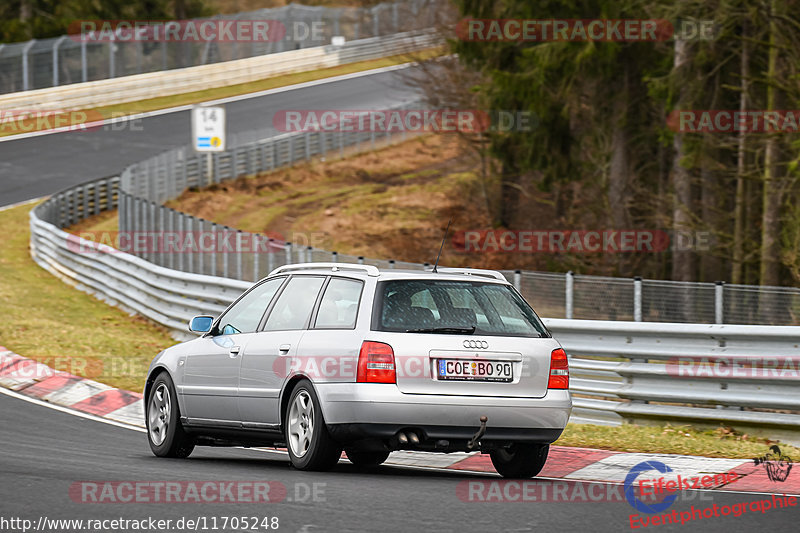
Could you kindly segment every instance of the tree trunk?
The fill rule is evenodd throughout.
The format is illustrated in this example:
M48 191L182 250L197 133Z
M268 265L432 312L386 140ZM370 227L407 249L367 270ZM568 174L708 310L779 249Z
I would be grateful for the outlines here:
M731 275L733 284L743 284L744 238L745 212L745 183L746 161L746 142L747 136L743 127L738 134L737 163L737 172L734 213L733 258ZM749 74L749 44L747 40L747 24L745 20L742 30L742 50L740 71L741 77L741 88L739 108L742 113L747 111Z
M779 147L776 133L770 133L766 142L764 166L764 176L760 273L760 285L778 285L780 280L780 215L781 191L779 173ZM770 45L767 78L767 111L778 109L776 82L778 75L777 27L772 17L776 16L775 10L776 0L772 0L771 8L770 36L769 41Z
M711 249L699 250L700 254L700 281L714 281L723 280L722 263L718 254L720 249L716 239L720 233L720 213L722 208L720 204L724 194L717 182L717 175L712 166L716 160L713 144L709 134L705 134L703 144L703 154L701 166L701 212L703 224L703 231L711 232L711 238L703 241L709 243Z
M21 0L19 10L19 19L22 23L29 21L32 17L32 0Z
M674 202L673 209L673 228L672 279L678 281L692 281L694 277L694 256L691 250L680 246L682 237L690 237L692 227L690 213L692 208L691 195L691 184L689 172L681 163L685 155L683 133L676 132L673 143L674 154L673 167ZM679 78L683 66L688 62L688 42L676 38L674 48L674 64L673 69ZM685 89L681 88L679 92L679 97L676 108L681 109L685 103Z
M628 82L629 70L626 62L623 68L622 90L616 96L613 107L614 111L611 150L612 150L610 163L608 183L608 198L610 221L614 229L623 229L628 225L627 206L627 198L628 176L630 164L629 160L626 112L629 104L628 95Z

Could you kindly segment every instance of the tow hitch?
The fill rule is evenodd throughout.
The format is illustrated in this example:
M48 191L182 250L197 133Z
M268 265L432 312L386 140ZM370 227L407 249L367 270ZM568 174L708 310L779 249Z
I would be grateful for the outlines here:
M475 448L479 445L479 441L486 432L486 426L488 421L488 417L484 415L480 417L480 427L476 433L468 443L466 447L470 450Z

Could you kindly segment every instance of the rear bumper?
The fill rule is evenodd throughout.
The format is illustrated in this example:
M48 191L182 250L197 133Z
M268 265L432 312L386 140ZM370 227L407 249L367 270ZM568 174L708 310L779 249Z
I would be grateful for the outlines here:
M428 439L460 440L469 438L478 430L480 416L488 416L487 431L482 440L517 441L548 443L555 441L560 435L568 421L572 405L569 392L565 390L550 390L544 398L524 398L403 394L395 385L385 384L328 383L315 385L327 425L335 438L342 440L377 438L386 439L405 429L419 429Z
M413 430L419 436L423 447L428 440L436 448L435 442L443 440L448 441L447 448L455 446L459 449L463 448L464 443L472 438L480 424L471 427L453 426L437 426L413 424L383 424L359 423L357 424L328 424L328 429L335 440L342 442L372 440L376 439L384 441L391 439L401 430ZM563 430L546 428L542 429L492 427L488 427L485 434L480 440L485 443L490 442L506 443L515 442L550 444L559 438Z

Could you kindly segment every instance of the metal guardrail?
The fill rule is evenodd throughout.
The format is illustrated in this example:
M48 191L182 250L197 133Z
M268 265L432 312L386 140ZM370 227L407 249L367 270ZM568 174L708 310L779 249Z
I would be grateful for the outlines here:
M800 327L735 325L711 325L582 320L545 319L546 324L570 354L570 390L576 394L573 420L616 425L624 421L644 421L653 420L754 426L770 428L773 432L790 434L800 432Z
M0 44L0 94L95 81L152 72L206 65L329 44L333 36L342 36L348 41L395 34L434 26L441 3L435 0L408 0L365 7L342 7L332 8L294 4L202 20L244 21L249 20L268 20L286 27L286 37L266 42L227 42L222 40L194 41L137 42L112 33L109 42L93 42L74 35L16 43Z
M10 94L0 96L0 110L7 110L18 118L56 110L85 110L172 95L259 81L267 78L299 72L305 72L389 56L414 53L433 48L444 43L441 37L435 30L420 30L386 36L369 38L347 42L340 46L326 45L231 61L219 64L198 66L175 70L150 73ZM100 112L90 113L92 121L104 118Z
M774 438L797 439L800 427L800 327L702 325L554 319L544 321L570 354L573 422L618 425L624 421L637 422L661 421L708 424L724 423L736 427L758 428ZM182 333L178 338L189 338L184 328L191 316L207 313L218 314L252 283L220 277L189 273L161 267L102 244L87 241L62 230L44 219L58 217L55 197L31 211L31 253L36 262L62 280L126 310L140 314ZM108 192L100 201L110 201L114 188L91 183L80 187ZM717 366L696 367L691 363L717 361ZM701 373L697 368L711 368Z
M177 150L128 168L121 176L97 180L60 192L30 211L31 255L38 264L66 282L132 312L136 312L187 336L184 325L191 316L202 313L216 314L265 272L284 263L325 261L356 262L382 267L424 268L424 265L360 258L272 241L269 254L249 254L254 263L247 263L242 254L216 255L212 263L184 262L160 254L139 258L67 233L61 229L119 204L119 224L122 231L177 231L193 230L200 219L162 207L161 203L190 186L205 186L204 179L223 180L267 170L319 155L335 153L392 141L369 132L340 134L313 132L287 135L241 146L208 159ZM775 437L796 439L800 429L800 370L800 327L743 326L562 319L551 318L544 320L570 354L571 389L574 394L574 421L606 424L659 420L754 427ZM547 273L505 271L506 275L543 315L552 315L559 305L576 317L590 309L596 319L604 308L615 309L616 318L658 318L643 295L657 287L674 289L673 303L699 310L704 306L692 304L691 291L711 295L719 302L719 289L714 284L680 284ZM773 367L788 360L792 366L787 375L773 375ZM683 372L697 361L711 373ZM780 289L760 288L759 299ZM582 295L588 286L597 302ZM620 298L608 296L618 286ZM720 309L710 306L716 319Z

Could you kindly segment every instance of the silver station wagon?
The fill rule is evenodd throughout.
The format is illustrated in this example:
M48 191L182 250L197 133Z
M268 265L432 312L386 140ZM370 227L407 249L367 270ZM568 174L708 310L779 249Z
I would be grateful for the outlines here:
M220 317L200 316L192 319L189 329L201 337L163 350L150 365L144 392L149 444L158 457L187 457L197 445L287 447L292 465L303 470L326 470L338 463L343 449L352 464L367 468L381 464L394 449L433 452L477 451L489 454L496 470L505 477L529 478L540 472L547 459L549 445L559 437L567 423L572 406L566 354L529 305L501 273L485 270L440 268L436 271L379 270L371 265L314 263L281 266L238 298Z

